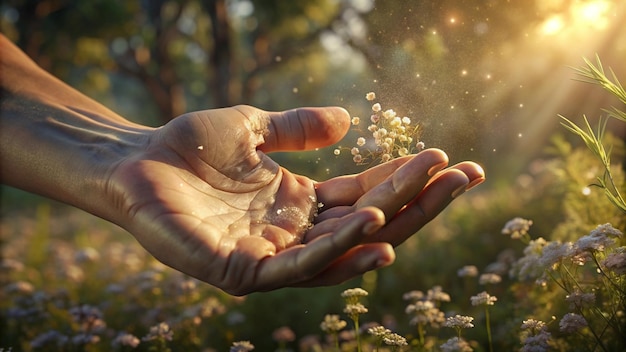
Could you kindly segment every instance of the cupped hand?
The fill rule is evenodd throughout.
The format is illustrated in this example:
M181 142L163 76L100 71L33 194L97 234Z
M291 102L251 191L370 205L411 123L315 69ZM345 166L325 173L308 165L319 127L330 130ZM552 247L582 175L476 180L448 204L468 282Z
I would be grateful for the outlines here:
M431 148L414 156L396 159L356 175L344 176L318 183L304 176L295 174L275 163L266 153L310 149L327 146L340 140L349 129L349 116L345 110L338 108L304 108L281 112L267 112L248 106L237 107L187 113L150 132L147 145L117 165L109 176L108 193L120 217L115 221L131 232L144 247L163 263L235 295L293 286L315 286L336 284L373 269L390 264L395 259L393 247L403 242L439 213L455 196L485 179L482 169L474 163L465 162L446 169L448 158L444 152Z

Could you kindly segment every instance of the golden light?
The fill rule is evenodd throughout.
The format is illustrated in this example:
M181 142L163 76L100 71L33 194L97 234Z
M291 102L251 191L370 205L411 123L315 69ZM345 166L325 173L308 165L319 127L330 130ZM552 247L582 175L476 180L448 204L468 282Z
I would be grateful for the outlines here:
M575 3L573 8L573 12L575 20L583 21L594 26L600 28L605 28L608 24L608 14L611 7L611 2L604 0L597 0L581 3Z
M553 13L541 24L538 29L540 33L546 36L551 36L561 32L566 31L570 33L584 31L591 27L595 29L603 29L607 27L609 23L611 11L613 9L614 3L610 0L589 0L585 1L564 1L558 2L559 6L555 2L549 11Z
M541 27L540 32L545 35L552 35L558 33L565 25L564 20L562 15L555 15L546 20Z

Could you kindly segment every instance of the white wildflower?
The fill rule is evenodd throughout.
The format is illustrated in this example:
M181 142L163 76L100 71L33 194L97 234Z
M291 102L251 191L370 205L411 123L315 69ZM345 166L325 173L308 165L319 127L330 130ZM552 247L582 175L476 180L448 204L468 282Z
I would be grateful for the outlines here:
M440 345L441 351L446 352L471 352L474 350L470 346L464 339L458 337L454 337L447 340L444 344Z
M486 274L482 274L479 278L479 284L483 285L500 283L502 280L501 276L493 273L484 273Z
M601 264L606 267L608 271L612 271L617 275L622 275L626 274L626 247L622 246L617 248L613 253L608 254Z
M574 333L587 326L587 322L584 317L578 314L572 313L568 313L559 321L559 328L561 332L566 333Z
M404 346L408 345L406 339L402 336L398 334L394 333L390 333L383 337L383 341L386 345L393 346Z
M506 235L510 235L512 239L518 239L528 234L528 232L533 223L531 220L524 219L520 217L517 217L507 222L501 232L502 234Z
M334 315L328 314L324 316L324 321L320 325L321 330L327 333L335 333L343 329L347 325L346 321L340 319L339 315Z
M393 109L389 109L383 112L383 117L387 119L392 119L396 117L396 113Z
M460 277L476 277L478 274L478 269L476 266L472 265L466 265L457 271L457 275Z
M541 256L539 259L539 264L546 268L555 268L557 264L561 262L564 258L569 257L572 253L573 245L574 244L570 242L562 243L558 241L553 241L548 243L543 247Z
M436 301L441 302L450 302L450 298L449 294L443 291L441 286L434 286L434 287L428 290L426 296L428 300Z
M477 295L473 296L470 298L472 306L476 306L485 305L485 306L494 305L497 300L497 297L489 295L485 290Z
M461 328L465 329L469 328L473 328L475 326L471 323L474 319L475 318L468 316L456 315L454 316L448 317L444 323L443 326L453 328Z
M595 293L591 292L592 293L587 293L576 291L567 295L565 299L571 309L578 309L591 307L595 305L596 298Z
M356 297L363 297L368 295L367 291L361 288L351 288L353 289L348 289L344 290L341 294L341 297L345 298Z
M380 326L375 326L370 328L367 330L370 335L381 337L391 333L391 330L379 325Z
M360 303L356 303L354 304L347 304L344 309L343 312L349 315L353 315L364 314L368 312L368 310L365 306Z
M229 351L232 352L248 352L254 350L254 345L252 344L248 341L236 341L238 342L233 342L232 346L231 346Z

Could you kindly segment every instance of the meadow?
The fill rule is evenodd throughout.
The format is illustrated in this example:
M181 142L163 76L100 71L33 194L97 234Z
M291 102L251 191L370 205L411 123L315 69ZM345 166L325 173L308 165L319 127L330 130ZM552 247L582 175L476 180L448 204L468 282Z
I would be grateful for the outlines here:
M123 230L72 208L42 200L28 210L3 213L0 307L0 351L446 351L617 351L626 349L626 211L621 196L626 190L624 171L624 143L601 127L594 129L577 117L568 117L562 130L545 145L544 152L513 180L502 180L457 199L453 206L399 248L396 264L335 287L308 289L287 289L236 298L159 264ZM620 109L606 111L608 118L626 122ZM606 89L626 104L626 94L622 91ZM604 75L598 83L617 82ZM592 63L585 72L593 74Z

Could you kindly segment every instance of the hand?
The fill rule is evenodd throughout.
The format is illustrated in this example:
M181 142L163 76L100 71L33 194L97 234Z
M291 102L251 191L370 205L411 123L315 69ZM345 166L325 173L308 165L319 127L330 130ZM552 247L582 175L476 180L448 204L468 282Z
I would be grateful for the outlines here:
M145 148L119 163L109 174L108 185L109 197L121 215L115 221L131 232L144 247L163 263L236 295L291 286L310 286L336 284L373 269L390 264L394 259L393 246L400 244L440 212L460 192L484 180L483 172L477 164L466 162L440 172L448 163L447 155L440 150L426 150L414 156L397 159L357 175L345 176L318 183L304 176L294 174L275 163L265 154L274 151L303 150L326 146L340 140L349 128L349 117L344 110L337 108L298 109L280 113L270 113L246 106L203 111L186 114L153 131Z

